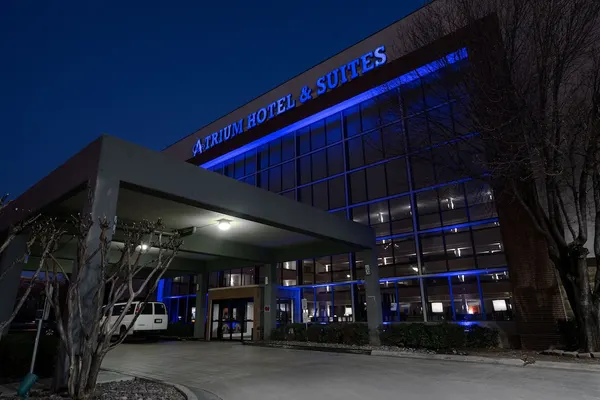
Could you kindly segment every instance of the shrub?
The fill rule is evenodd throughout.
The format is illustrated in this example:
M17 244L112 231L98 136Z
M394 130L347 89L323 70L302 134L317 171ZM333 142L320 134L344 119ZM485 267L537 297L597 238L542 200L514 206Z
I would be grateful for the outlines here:
M174 323L172 324L168 324L167 330L164 336L181 337L194 337L194 324L182 323Z
M311 342L324 343L326 342L326 338L323 327L327 325L315 324L311 324L313 325L309 325L307 332L307 340Z
M284 331L285 330L280 327L276 328L275 328L271 331L270 340L277 341L281 341L286 340L286 336Z
M496 347L498 343L498 332L493 329L474 325L466 328L461 325L448 323L436 324L412 323L401 323L397 324L384 326L380 329L380 340L382 345L412 348L424 348L438 351L464 347L477 348L481 348Z
M499 342L499 332L495 329L493 329L476 325L473 325L465 329L466 334L465 341L465 347L474 348L486 348L497 347Z
M369 330L367 324L355 323L350 323L346 324L342 324L341 328L342 332L342 343L348 345L356 345L360 346L369 344Z
M326 343L339 344L343 343L343 329L342 324L335 323L333 324L323 325L323 330Z
M306 341L306 337L307 333L305 324L298 323L294 323L284 327L285 333L285 340L290 341Z
M25 376L29 371L35 339L35 332L20 332L18 333L11 333L3 337L0 341L0 377L4 378L19 379ZM51 377L53 373L58 349L59 339L55 334L50 336L41 336L38 349L34 373L42 378Z
M310 324L307 329L304 324L297 323L275 329L272 333L271 340L301 341L307 341L321 343L356 345L365 345L369 343L369 332L367 324L357 323Z

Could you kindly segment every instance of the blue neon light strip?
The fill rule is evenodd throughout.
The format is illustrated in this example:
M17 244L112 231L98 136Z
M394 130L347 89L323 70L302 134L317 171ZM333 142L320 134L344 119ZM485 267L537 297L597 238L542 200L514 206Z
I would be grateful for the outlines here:
M295 131L336 113L389 91L439 70L448 65L453 64L468 57L467 49L463 48L455 52L448 54L443 58L427 64L379 86L329 108L279 130L205 163L200 166L207 169L216 165L283 136L291 132Z
M164 279L160 279L158 283L157 292L157 300L158 302L162 302L164 297Z
M487 274L496 274L509 271L507 267L500 267L498 268L494 268L482 270L476 270L454 271L450 272L420 275L415 275L391 278L382 278L378 281L381 283L390 283L402 281L413 280L423 278L433 278L446 277L465 276ZM280 286L280 289L295 290L326 287L345 286L353 284L364 284L364 280L352 280L354 281L339 282L324 284L310 284L294 286Z

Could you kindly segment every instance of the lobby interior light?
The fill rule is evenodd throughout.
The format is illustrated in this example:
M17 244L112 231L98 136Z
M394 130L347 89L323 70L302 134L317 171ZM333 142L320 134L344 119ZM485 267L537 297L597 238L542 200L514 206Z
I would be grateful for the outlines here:
M231 221L227 219L222 219L217 221L218 223L217 225L220 230L225 231L229 230L231 227Z

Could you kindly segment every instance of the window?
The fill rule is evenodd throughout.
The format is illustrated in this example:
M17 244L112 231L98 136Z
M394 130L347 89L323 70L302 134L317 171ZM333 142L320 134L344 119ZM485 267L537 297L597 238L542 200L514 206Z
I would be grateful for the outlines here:
M328 180L329 200L329 205L330 209L335 209L340 208L346 206L346 200L345 179L344 175Z
M269 165L271 166L279 164L281 161L281 139L277 139L269 143Z
M282 190L282 186L281 181L282 181L281 172L281 166L277 166L272 168L268 171L269 173L269 190L276 193L280 192Z
M396 121L401 118L401 109L399 93L397 89L394 89L379 96L378 100L379 112L381 119L382 124L387 124Z
M456 316L456 320L460 321L479 320L483 319L483 311L481 301L479 294L479 287L477 277L476 275L459 275L451 277L452 290L454 301L454 308Z
M345 133L347 137L351 137L356 135L361 132L361 125L359 107L360 106L356 105L355 106L348 108L343 111Z
M366 225L369 225L369 221L368 206L358 206L360 207L355 207L351 209L352 220L355 222Z
M282 161L292 160L290 159L294 158L295 152L294 147L295 143L294 141L295 139L293 134L288 134L282 138Z
M428 112L429 126L431 141L433 145L446 142L453 139L455 137L451 114L451 110L449 105L444 105Z
M310 156L306 156L299 159L299 178L300 182L299 182L301 185L309 183L312 181L311 172L311 160Z
M412 232L413 230L412 209L411 207L410 196L403 196L389 200L390 211L390 215L392 223L392 234L398 234Z
M282 165L282 190L287 190L295 187L295 172L294 161L290 161Z
M364 150L365 160L365 165L367 165L380 161L384 159L384 152L382 139L380 130L374 130L362 136Z
M483 269L507 266L506 262L501 234L499 226L486 227L476 226L473 229L473 236L478 267Z
M420 235L420 240L423 266L422 264L423 274L430 274L443 272L447 272L447 263L444 243L443 234L441 233L433 233L427 234Z
M304 127L296 132L297 137L298 149L298 154L300 155L308 153L311 149L310 144L310 128L308 127Z
M396 159L388 161L385 165L388 191L388 195L400 194L408 191L409 189L408 180L406 170L406 161L403 157L402 159Z
M328 181L324 181L313 185L313 206L325 210L329 210L328 199Z
M485 182L474 180L466 183L465 187L467 195L467 200L469 207L470 220L475 221L492 218L497 216L493 193L490 187Z
M260 172L259 177L259 187L263 189L268 190L269 180L268 174L268 170Z
M434 228L441 226L440 214L437 191L435 190L427 190L429 191L421 192L416 194L416 202L418 215L419 229L422 230Z
M444 277L437 278L425 278L424 281L425 290L427 298L427 305L429 313L430 321L434 322L449 321L453 320L453 313L448 278Z
M404 134L402 131L402 123L397 123L390 126L383 127L381 133L382 131L382 139L386 157L392 157L399 156L405 154L405 141Z
M445 231L446 252L448 259L449 270L456 271L474 269L476 266L473 256L474 255L471 238L471 231L467 228L463 228L459 229L456 228Z
M416 249L415 244L415 240L413 236L393 240L394 259L394 263L398 265L405 266L404 268L396 267L396 274L401 276L406 275L415 275L418 273Z
M371 200L387 196L386 184L385 169L384 165L377 165L366 169L366 174L368 194L368 199Z
M376 99L369 99L360 104L360 108L362 124L362 130L365 131L375 128L380 125L379 118L379 114L378 107Z
M420 79L417 79L405 85L401 86L400 91L404 108L404 114L408 116L418 113L422 112L425 107L424 103L423 92L421 84Z
M247 152L245 158L245 174L250 174L256 172L256 164L257 160L256 149L254 149Z
M228 162L229 163L224 165L224 175L228 177L234 177L234 167L233 160L231 160Z
M263 145L262 145L258 148L259 166L260 170L267 168L269 165L269 149L267 144Z
M245 164L244 155L241 155L234 158L234 173L233 177L237 179L243 177L245 174Z
M410 151L413 152L421 149L430 145L429 133L427 127L427 123L426 116L423 114L417 115L405 120L405 124Z
M158 315L166 315L166 309L163 303L154 303L155 314Z
M320 120L311 125L310 129L311 143L311 149L314 150L324 147L326 145L325 128L325 120Z
M356 172L349 174L350 194L351 199L352 203L356 203L363 202L367 200L366 195L366 190L365 171L361 170Z
M312 175L312 179L313 181L322 179L326 177L327 173L326 150L321 150L311 155Z
M303 203L310 205L312 205L312 186L305 186L307 187L303 187L298 190L298 200Z
M348 169L351 170L365 165L364 158L362 140L361 136L347 141L348 157Z
M146 303L140 314L143 315L152 315L153 313L153 307L152 303Z
M307 259L302 261L302 272L303 284L311 284L315 283L314 278L314 271L315 273L314 264L314 260L312 259ZM312 289L309 290L312 292Z
M431 155L430 151L426 151L414 156L410 158L412 175L413 180L415 189L419 189L435 185L435 177Z
M379 202L369 205L370 222L371 226L375 231L376 237L389 236L390 234L390 218L388 205L388 201L387 200Z
M332 144L337 142L341 140L342 136L340 115L339 113L326 118L325 122L326 126L327 144Z
M327 171L329 176L335 175L344 172L344 159L342 143L334 146L327 148Z
M462 183L443 187L439 189L440 206L442 213L442 221L445 226L460 224L468 221L466 209L466 205L463 187Z
M486 320L504 321L513 320L513 312L512 289L507 271L499 273L491 274L480 274L480 284L483 297L484 306L484 310L486 314Z

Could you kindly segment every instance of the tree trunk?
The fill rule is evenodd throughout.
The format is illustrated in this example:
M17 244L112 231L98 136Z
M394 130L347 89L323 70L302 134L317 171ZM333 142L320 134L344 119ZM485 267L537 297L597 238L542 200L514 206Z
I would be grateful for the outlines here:
M582 350L591 352L600 350L600 308L597 301L593 301L592 290L587 261L587 256L589 252L585 247L577 244L571 244L562 270L566 270L566 277L565 286L570 286L567 291L574 295L568 297L576 317Z

